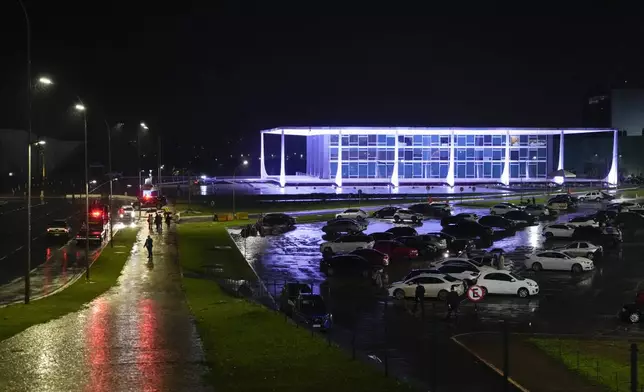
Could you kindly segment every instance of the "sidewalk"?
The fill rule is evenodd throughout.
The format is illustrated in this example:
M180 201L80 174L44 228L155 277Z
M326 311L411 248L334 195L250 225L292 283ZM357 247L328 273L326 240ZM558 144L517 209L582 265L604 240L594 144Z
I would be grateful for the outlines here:
M155 244L151 264L142 246L149 230L145 226L139 233L137 241L117 285L99 297L82 310L44 324L38 325L0 343L0 391L189 391L193 392L211 390L203 385L203 376L207 370L203 351L181 288L181 276L178 262L174 228L164 230L163 234L152 234Z

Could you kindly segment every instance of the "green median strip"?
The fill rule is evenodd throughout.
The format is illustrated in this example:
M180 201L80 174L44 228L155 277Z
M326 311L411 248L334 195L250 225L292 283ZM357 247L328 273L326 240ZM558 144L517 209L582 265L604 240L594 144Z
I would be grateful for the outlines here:
M122 246L112 248L108 246L104 249L99 257L93 264L91 272L91 283L87 283L83 278L79 279L69 287L54 295L27 304L18 304L0 308L0 342L36 324L44 323L78 310L84 305L103 293L115 284L130 253L136 239L137 229L126 228L118 231L114 237L115 243Z
M207 380L220 391L334 391L408 391L412 389L390 378L385 378L382 372L361 362L353 360L344 351L333 345L329 346L324 338L285 321L285 317L262 306L225 294L214 280L184 276L183 282L185 293L201 336L211 372ZM178 226L179 240L179 255L185 276L203 272L201 265L208 263L216 263L221 267L220 278L255 280L254 274L228 235L224 225L213 223L183 223Z
M627 391L630 385L630 342L625 340L588 340L566 339L530 338L530 342L554 359L564 364L569 370L579 373L594 385L601 385L611 391ZM638 369L640 375L644 374L644 362L640 359ZM637 391L644 387L644 382L640 381Z

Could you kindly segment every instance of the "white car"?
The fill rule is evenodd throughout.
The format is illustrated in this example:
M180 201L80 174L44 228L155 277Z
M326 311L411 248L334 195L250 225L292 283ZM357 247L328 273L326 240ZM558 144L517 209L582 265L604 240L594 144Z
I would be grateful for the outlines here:
M508 212L511 211L517 211L521 210L517 207L511 205L505 204L498 204L490 208L490 213L493 215L503 215Z
M556 248L554 250L563 252L571 256L577 257L578 256L587 258L593 260L597 255L601 255L603 252L603 247L595 245L589 242L584 241L580 241L571 243L564 247Z
M560 238L570 238L572 237L576 227L572 225L563 223L564 224L552 224L545 227L541 234L547 238L559 237Z
M422 221L423 217L424 216L408 209L400 209L395 212L393 218L395 222L410 221L414 223Z
M119 209L118 213L119 219L124 220L131 220L135 218L136 211L135 210L132 205L124 205Z
M322 243L320 246L320 252L323 254L324 258L329 258L336 254L340 254L349 253L357 249L372 248L375 242L372 236L362 234L350 234L341 236L335 240Z
M580 273L583 271L590 271L594 269L594 265L592 260L582 257L576 257L570 256L563 252L551 250L545 250L530 255L526 255L525 267L534 271L547 270L571 271L574 273Z
M584 195L578 197L579 201L594 201L598 202L604 200L611 200L613 197L603 192L599 191L591 191L593 192L589 192Z
M599 223L595 221L593 217L591 216L581 216L579 217L571 218L569 222L568 221L568 225L576 227L588 226L599 227Z
M448 274L453 277L470 283L475 283L482 272L497 270L489 266L479 265L471 260L464 258L450 258L445 260L442 260L432 265L432 267L441 273Z
M459 296L464 294L465 290L465 286L463 282L450 276L437 273L423 273L408 280L392 283L388 288L389 295L400 300L409 297L415 297L416 285L421 284L425 289L425 297L437 298L440 300L445 300L448 294L453 288L457 292Z
M483 273L478 280L477 285L481 287L486 294L502 294L517 295L522 298L538 294L539 292L539 285L533 280L524 278L505 270L497 270Z
M606 207L607 210L614 210L618 212L642 211L642 207L641 205L637 203L627 202L622 202L620 203L613 203Z
M452 217L460 219L462 220L466 220L473 221L475 222L478 221L479 217L477 214L473 213L460 213Z
M530 204L530 205L525 206L524 211L534 216L542 216L542 215L546 216L550 215L550 213L549 209L545 206L544 205Z
M368 214L364 211L360 209L356 208L349 208L338 214L335 217L339 219L344 218L359 220L365 220L368 216Z
M429 205L435 208L439 208L450 212L453 212L454 209L453 208L450 204L446 203L436 202L431 202L433 203L429 203Z

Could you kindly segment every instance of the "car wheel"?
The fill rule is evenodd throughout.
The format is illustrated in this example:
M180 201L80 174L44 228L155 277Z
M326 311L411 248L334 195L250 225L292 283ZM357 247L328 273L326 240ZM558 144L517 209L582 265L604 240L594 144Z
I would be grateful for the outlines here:
M532 264L531 269L536 272L538 272L542 270L543 269L541 263L537 262L536 262Z
M594 258L594 253L589 253L586 255L586 259L587 258L591 260L595 259Z
M520 288L517 293L520 298L527 298L529 295L529 291L525 288Z
M448 293L446 290L442 290L438 292L437 299L441 301L445 301L447 299Z
M601 200L602 199L598 197L596 198L595 199L596 202L600 202Z
M361 216L357 216L357 221L364 221L365 219L364 217L360 215Z
M411 219L413 223L417 223L417 217L413 216L412 217Z
M582 266L579 264L574 264L571 269L572 273L577 274L581 273L583 270Z
M341 219L344 217L342 215L338 215L337 214L336 219Z
M398 300L403 300L405 297L404 291L402 289L399 289L395 290L393 294L394 294L394 298Z
M628 318L630 322L634 324L639 322L640 320L640 315L638 312L634 312L630 314Z
M333 250L330 248L325 248L323 252L323 258L326 260L330 259L333 255Z
M396 223L400 222L400 217L396 215L395 217L394 215L394 220Z
M545 237L549 239L550 238L554 237L554 234L551 232L546 232L545 235Z
M495 211L491 211L490 214L492 215L496 215L496 212Z

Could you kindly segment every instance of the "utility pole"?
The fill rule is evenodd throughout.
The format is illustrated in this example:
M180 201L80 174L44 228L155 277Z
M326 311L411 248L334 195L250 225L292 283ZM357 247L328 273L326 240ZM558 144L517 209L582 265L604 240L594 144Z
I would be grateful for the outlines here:
M161 156L162 150L161 138L159 134L158 139L158 154L157 152L158 158L158 182L157 180L158 186L158 194L161 195L161 176L162 168L161 170L162 162L162 154Z
M112 165L111 142L111 129L106 119L105 122L108 134L108 166L110 186L109 202L109 206L110 238L110 247L114 247L113 240L113 216L112 218L113 207L112 203L113 197L113 179Z

